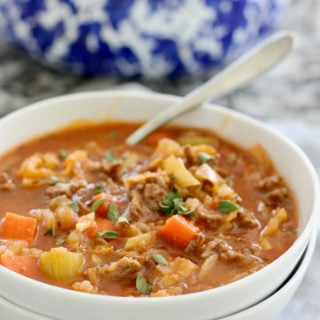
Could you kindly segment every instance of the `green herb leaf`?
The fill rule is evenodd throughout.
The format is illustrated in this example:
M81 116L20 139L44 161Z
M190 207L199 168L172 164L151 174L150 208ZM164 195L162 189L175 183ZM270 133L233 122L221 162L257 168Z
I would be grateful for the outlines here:
M61 245L66 241L64 240L66 240L64 236L61 237L60 237L56 240L56 244L60 246Z
M116 130L112 131L111 131L108 133L109 137L113 137L114 138L119 137L120 134L119 131L114 131Z
M51 176L50 179L50 183L51 185L55 185L60 182L62 181L58 178L60 177L55 176Z
M224 213L228 213L240 209L238 208L240 207L231 201L227 200L223 200L219 202L219 210Z
M165 265L169 264L168 263L168 262L161 254L157 253L153 253L152 255L151 253L151 257L154 262L158 264Z
M180 195L172 191L170 191L167 196L160 204L160 209L165 213L170 215L174 214L176 209L175 206L175 200L177 199L181 199Z
M96 194L104 192L104 188L105 186L103 182L98 182L100 183L96 183L95 188L96 186Z
M54 226L48 229L44 232L44 235L52 235L54 238L56 235L56 229Z
M172 191L170 191L165 199L160 203L160 210L168 215L171 215L176 214L188 216L194 216L194 212L193 211L189 211L185 208L183 199L182 199L180 195Z
M107 151L105 154L105 159L110 163L116 162L115 161L116 159L113 151L109 150L111 151Z
M63 159L66 159L69 153L66 151L61 149L59 152L59 156Z
M152 288L152 285L148 283L142 274L138 274L137 278L136 279L136 289L137 289L139 293L146 295L149 294Z
M202 153L199 153L198 157L200 162L203 163L205 163L212 159L212 156L204 152L200 152Z
M108 211L108 219L113 222L117 222L119 218L119 215L120 217L117 207L113 204L115 203L110 202L109 204Z
M79 212L79 206L77 201L73 201L68 204L72 209L74 212Z
M100 205L106 201L106 198L101 198L97 200L92 203L91 207L91 211L95 212Z
M114 231L110 230L104 230L106 231L102 231L98 233L98 237L106 239L113 239L118 237L118 233Z

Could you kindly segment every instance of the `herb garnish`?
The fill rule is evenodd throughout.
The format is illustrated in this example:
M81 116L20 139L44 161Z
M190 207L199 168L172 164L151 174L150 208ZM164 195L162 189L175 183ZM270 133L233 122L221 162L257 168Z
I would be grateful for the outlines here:
M116 161L116 159L113 151L109 150L110 151L105 152L105 159L110 163L112 163Z
M152 288L152 285L147 282L147 281L142 274L138 274L137 278L136 279L136 289L137 289L139 293L147 295L148 294L149 294Z
M68 204L72 209L74 212L78 212L79 210L79 206L77 201L73 201Z
M91 207L91 211L94 212L95 212L100 205L106 201L106 198L101 198L97 200L92 203Z
M108 219L113 222L117 222L118 221L120 216L117 208L114 204L115 203L110 202L109 204L108 213Z
M118 233L114 231L110 230L104 230L106 231L102 231L98 233L98 237L106 239L113 239L118 237Z
M172 191L170 191L165 199L160 203L160 210L168 215L171 215L176 214L188 216L194 216L194 211L190 210L188 212L187 208L185 208L184 204L185 204L181 196L178 194Z
M150 256L153 261L158 264L165 265L169 264L168 263L168 262L161 254L157 253L152 253L154 254L150 254L152 255Z
M62 181L58 178L60 177L55 176L51 176L50 179L50 183L51 185L55 185L60 182Z
M98 182L97 184L96 182L95 188L96 186L96 191L95 189L96 194L104 192L104 188L105 186L103 182Z
M212 156L204 152L200 152L202 153L199 153L198 158L201 163L205 163L212 159Z
M44 233L44 235L49 235L49 234L53 236L54 238L56 235L56 230L55 226L51 226L53 227L47 229Z
M111 131L108 133L109 137L113 137L114 138L119 137L120 134L119 131L118 131L112 130L114 131Z
M66 240L64 236L59 237L56 241L56 244L60 246L61 245L66 241L64 240Z
M219 210L224 213L228 213L240 209L238 208L240 207L231 201L227 200L223 200L219 202Z
M66 159L69 153L65 150L61 149L59 152L59 156L63 159Z

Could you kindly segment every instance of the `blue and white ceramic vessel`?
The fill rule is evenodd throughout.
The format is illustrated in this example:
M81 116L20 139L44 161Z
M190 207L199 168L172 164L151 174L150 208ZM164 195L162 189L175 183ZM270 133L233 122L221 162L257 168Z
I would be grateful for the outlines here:
M204 75L240 52L279 25L289 0L0 0L0 31L10 41L34 58L52 66L66 68L76 73L93 75L100 74L111 74L127 77L143 76L149 78L175 77L185 75Z

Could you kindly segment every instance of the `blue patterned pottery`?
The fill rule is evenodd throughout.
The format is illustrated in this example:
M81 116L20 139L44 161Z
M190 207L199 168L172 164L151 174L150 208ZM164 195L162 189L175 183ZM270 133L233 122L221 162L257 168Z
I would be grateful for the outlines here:
M70 70L75 73L90 75L105 74L117 75L123 77L170 78L187 75L197 76L206 74L242 51L279 25L289 0L83 0L0 0L0 32L11 42L29 54L33 58L51 66Z

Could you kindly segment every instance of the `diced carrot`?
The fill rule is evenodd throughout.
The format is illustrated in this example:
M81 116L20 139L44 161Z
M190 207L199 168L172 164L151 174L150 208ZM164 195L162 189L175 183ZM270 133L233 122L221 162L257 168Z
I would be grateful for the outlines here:
M108 207L109 209L109 203L113 200L111 196L105 193L97 193L93 198L93 202L92 200L93 205L96 201L102 200L100 199L105 199L105 201L100 204L95 210L96 215L100 216L101 217L107 217Z
M28 256L20 256L8 254L3 254L0 261L3 266L11 270L24 275L26 276L33 277L38 274L39 274L40 270L38 263L36 258Z
M111 230L115 229L114 228L114 223L109 220L97 217L96 220L96 227L89 228L84 231L84 232L89 238L94 239L96 238L98 233L102 231Z
M158 132L154 132L149 135L145 138L143 142L150 146L156 146L159 141L160 140L164 138L168 138L168 133L159 131Z
M0 237L8 238L13 239L24 240L29 243L33 243L32 242L36 233L37 224L37 220L35 218L22 216L14 213L7 212L3 220L2 225L0 231Z
M192 221L180 215L174 215L168 218L166 222L159 231L159 235L163 238L177 247L183 248L187 246L190 241L193 240L200 231L199 227L193 224Z

